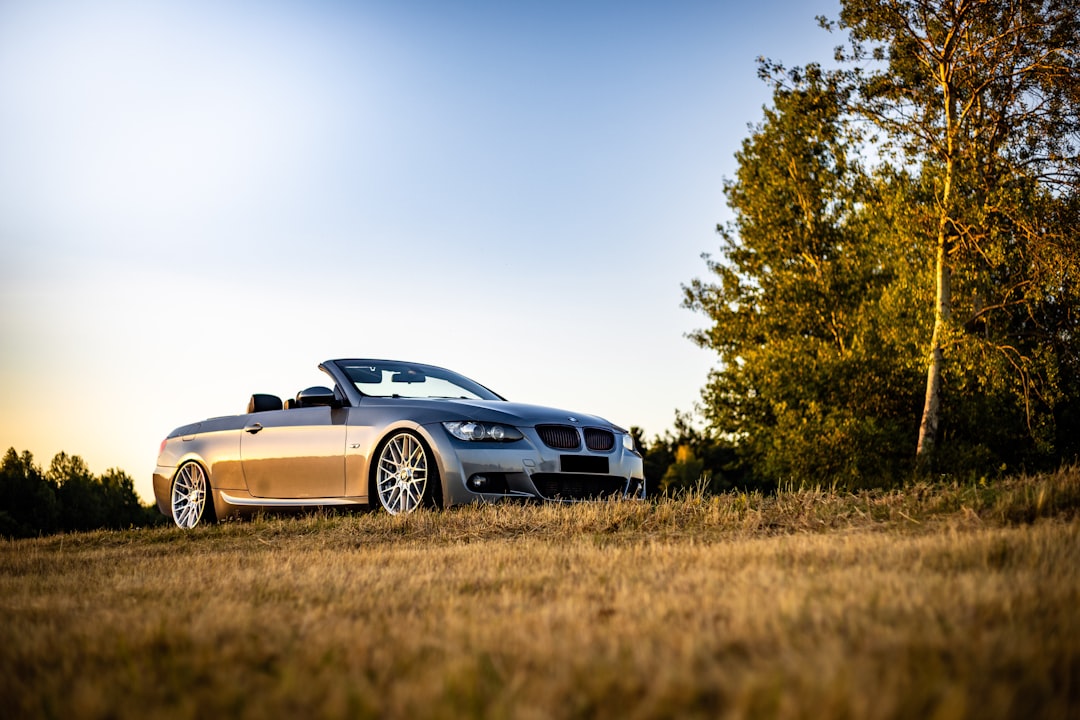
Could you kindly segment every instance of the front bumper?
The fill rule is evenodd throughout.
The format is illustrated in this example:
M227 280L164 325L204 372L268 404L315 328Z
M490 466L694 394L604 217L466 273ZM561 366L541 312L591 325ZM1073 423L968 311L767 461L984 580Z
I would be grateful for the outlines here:
M546 446L533 428L519 427L525 439L508 443L462 441L450 436L440 424L423 425L424 433L439 459L444 501L447 506L480 501L496 501L510 498L572 501L616 496L630 498L644 498L643 462L640 455L623 447L617 442L611 451L561 450Z

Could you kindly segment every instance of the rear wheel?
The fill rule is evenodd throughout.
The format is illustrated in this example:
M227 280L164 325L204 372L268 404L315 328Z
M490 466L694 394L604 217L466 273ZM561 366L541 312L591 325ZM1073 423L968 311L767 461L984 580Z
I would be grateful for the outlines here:
M433 455L419 437L409 431L399 431L388 438L381 446L373 478L372 495L378 498L379 505L390 514L410 513L423 506L440 506L441 488Z
M212 498L210 496L210 485L203 467L194 461L182 465L174 477L172 486L171 499L172 516L176 525L184 529L191 529L205 522L211 522L213 518Z

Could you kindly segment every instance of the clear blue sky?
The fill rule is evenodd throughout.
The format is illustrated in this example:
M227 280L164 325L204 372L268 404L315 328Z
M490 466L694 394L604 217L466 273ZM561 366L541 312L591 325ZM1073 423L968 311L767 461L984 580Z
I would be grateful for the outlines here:
M31 451L43 466L60 450L83 456L96 474L117 466L130 473L145 500L159 442L172 427L206 417L241 412L253 391L287 396L323 380L316 364L329 357L383 357L427 362L456 369L512 399L595 413L653 435L671 427L675 410L692 410L715 358L683 337L706 320L680 308L681 284L706 273L699 254L717 249L716 224L730 218L721 189L749 123L758 121L770 92L756 77L755 58L763 55L792 64L828 60L839 39L816 28L815 15L837 15L836 0L736 2L441 1L301 2L4 0L0 5L0 447Z

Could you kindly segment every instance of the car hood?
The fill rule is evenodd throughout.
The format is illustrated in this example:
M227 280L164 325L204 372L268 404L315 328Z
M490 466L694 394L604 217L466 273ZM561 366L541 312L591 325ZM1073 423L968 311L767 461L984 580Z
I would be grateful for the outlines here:
M471 420L479 422L498 422L519 426L532 427L538 424L570 424L584 426L609 427L621 432L625 430L598 416L567 411L550 407L496 400L473 400L449 398L443 399L427 399L399 398L391 401L395 403L406 404L412 408L434 414L439 416L439 421L461 420Z

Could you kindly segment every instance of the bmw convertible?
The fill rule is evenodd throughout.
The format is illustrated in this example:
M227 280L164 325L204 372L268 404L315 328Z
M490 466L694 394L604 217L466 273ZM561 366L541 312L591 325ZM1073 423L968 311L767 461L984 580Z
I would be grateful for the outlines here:
M412 512L422 507L443 508L465 503L513 499L560 501L645 497L643 462L628 432L601 418L539 406L513 403L477 383L447 369L410 362L339 358L318 366L332 381L332 387L309 387L283 402L277 395L252 394L246 414L208 419L177 428L161 443L153 486L159 510L184 529L252 511L333 506L366 506L395 514Z

